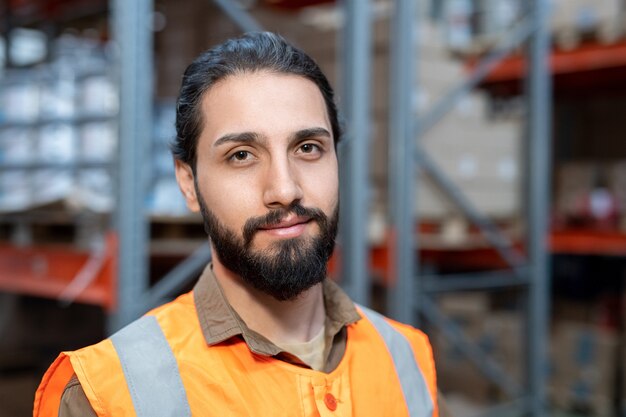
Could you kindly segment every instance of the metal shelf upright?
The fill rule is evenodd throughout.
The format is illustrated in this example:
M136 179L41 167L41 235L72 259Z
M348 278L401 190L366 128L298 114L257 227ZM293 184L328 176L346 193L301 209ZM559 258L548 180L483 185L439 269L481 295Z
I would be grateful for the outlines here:
M514 28L474 70L467 80L451 90L430 112L412 121L407 92L415 88L412 69L415 63L414 40L420 28L408 22L417 22L411 0L397 0L393 19L391 79L389 187L391 191L393 274L396 281L389 298L391 315L398 320L417 324L422 317L436 327L482 370L488 378L499 385L512 399L510 403L498 405L485 415L515 415L544 416L546 412L546 388L545 384L549 293L549 262L547 252L547 222L549 185L551 88L548 58L550 46L547 22L549 5L546 0L529 1L528 16ZM481 214L420 145L420 140L454 105L477 85L501 60L526 41L528 45L526 103L526 170L529 178L525 188L527 225L526 255L519 251L508 237L485 215ZM510 268L506 277L494 280L493 274L469 274L451 285L431 276L426 287L418 266L415 232L419 219L414 214L413 206L418 172L427 175L464 213L479 229ZM442 313L431 296L442 291L460 291L481 288L520 288L526 288L526 336L527 368L525 382L520 385L504 372L501 367L468 339L453 322Z
M140 0L134 1L112 0L111 24L118 51L117 59L120 90L120 109L119 154L117 174L117 201L115 225L119 238L118 275L117 287L118 297L118 308L109 324L109 331L121 328L142 313L140 302L148 288L148 271L147 252L149 233L144 205L147 181L145 173L146 157L152 124L153 82L153 43L151 19L154 9L153 0Z

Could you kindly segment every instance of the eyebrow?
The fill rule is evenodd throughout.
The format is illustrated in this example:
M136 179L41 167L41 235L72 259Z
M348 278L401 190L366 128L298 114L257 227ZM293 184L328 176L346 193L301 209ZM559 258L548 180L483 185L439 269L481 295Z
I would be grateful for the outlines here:
M238 133L232 133L221 136L212 146L217 147L225 143L232 142L243 143L247 143L256 142L260 141L260 135L254 132L242 132Z
M315 127L313 128L309 128L301 130L295 133L290 140L291 142L304 140L309 139L315 137L325 137L330 139L332 136L328 130L324 128L320 127Z
M265 137L255 132L241 132L237 133L232 133L226 134L217 139L213 145L215 148L229 142L244 143L261 142ZM290 142L296 142L316 137L326 137L330 139L332 136L327 129L320 127L313 127L300 130L294 133L290 138Z

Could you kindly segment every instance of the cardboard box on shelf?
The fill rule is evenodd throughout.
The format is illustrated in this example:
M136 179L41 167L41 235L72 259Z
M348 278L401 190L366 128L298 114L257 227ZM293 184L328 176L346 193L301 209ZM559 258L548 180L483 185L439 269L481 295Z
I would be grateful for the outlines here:
M112 121L106 122L93 122L84 124L80 131L80 155L82 159L89 161L112 161L115 159L118 139L117 122Z
M584 410L601 417L612 415L614 399L617 394L615 383L616 379L618 344L617 336L614 332L603 329L597 326L572 322L557 322L551 347L553 372L550 381L552 400L559 408L572 411Z
M159 215L180 216L189 214L189 210L177 184L173 176L169 177L162 177L156 180L148 195L147 202L147 210L154 215Z
M79 87L80 95L80 110L86 114L109 115L115 115L119 109L119 96L117 87L110 76L102 75L95 75L83 79Z
M524 351L523 319L521 312L493 311L485 319L478 341L479 346L497 363L501 366L504 371L517 383L522 384L525 359L522 355Z
M610 164L607 171L608 183L608 187L615 197L617 201L618 209L622 218L620 226L626 225L624 221L626 218L626 160L623 160Z
M551 24L557 43L566 48L576 46L583 34L594 34L597 39L604 42L614 42L624 34L624 3L620 0L605 0L601 1L591 0L552 0Z
M66 199L70 196L74 187L74 175L70 167L59 169L38 169L32 172L32 205L42 205Z
M490 300L488 295L484 293L466 293L464 294L446 294L438 297L438 305L442 313L458 326L458 328L472 340L477 340L481 333L483 324L489 313ZM465 359L457 348L449 344L442 334L435 333L435 338L441 346L441 354L446 358L446 361L460 361Z
M47 162L71 162L76 160L78 153L78 144L77 131L76 127L70 124L62 123L55 123L42 126L38 140L38 146L39 160Z
M463 106L459 106L422 138L422 147L454 183L458 185L473 204L481 211L491 216L503 218L513 218L520 212L522 167L520 147L521 137L521 122L512 120L491 122L487 120L485 98L476 94ZM427 217L448 211L435 206L428 210L424 207L421 213ZM443 200L443 207L450 206L449 201ZM418 195L418 204L424 204L419 200L427 200Z
M598 166L592 162L570 162L568 163L563 163L556 167L556 175L555 205L556 212L561 215L568 216L575 215L581 211L581 203L585 196L589 194L593 188L598 174Z
M89 168L80 171L79 176L78 185L74 187L74 191L72 195L73 202L80 207L88 208L90 210L99 213L107 213L112 211L115 206L115 200L113 179L110 172L106 169L100 168Z
M31 205L33 197L31 181L30 176L26 174L24 170L5 170L0 177L0 212L11 212L25 209Z
M48 75L50 79L43 82L41 86L41 90L40 111L42 118L70 118L76 116L76 102L77 87L75 79L68 77L63 77L62 74L51 74Z
M571 322L590 325L591 324L599 324L604 313L603 312L602 307L599 303L590 301L581 301L557 297L552 304L552 316L555 322Z
M40 94L40 87L34 80L27 81L22 80L15 83L11 82L2 86L0 97L0 120L15 122L29 122L36 121L40 116L39 108ZM27 75L34 75L34 73L30 73Z
M473 183L469 181L455 181L462 186L464 195L483 213L494 218L507 219L515 219L519 212L519 205L520 199L517 187L509 185L509 190L503 188L502 184L492 179L481 183ZM416 209L422 218L431 221L441 221L460 214L459 208L435 185L427 178L423 178L420 182L416 199Z
M557 409L576 413L580 413L584 415L591 415L595 417L614 417L613 398L603 395L591 395L581 394L586 388L582 385L577 388L564 389L552 388L549 389L549 396L553 405Z
M481 318L489 312L490 308L490 299L488 294L480 292L473 292L475 293L453 294L446 294L438 297L439 306L442 312L452 317L477 317Z
M465 358L456 353L452 353L433 346L435 353L435 361L437 368L437 378L438 386L444 395L451 394L460 394L474 402L480 404L488 404L493 400L495 388L478 369L475 365Z
M442 393L447 394L451 393L460 394L479 404L485 404L491 402L495 390L492 383L480 371L475 364L466 357L459 348L450 343L439 331L433 331L431 339L437 371L437 381ZM475 341L479 322L477 317L470 318L466 317L462 319L457 316L455 321L460 328Z
M33 161L34 157L33 149L35 148L35 130L26 128L10 128L6 129L0 129L0 163L4 162L13 163L23 163Z
M523 351L522 319L519 313L504 311L493 311L489 309L489 300L486 294L458 294L441 296L439 305L442 311L456 323L470 341L475 344L499 366L513 380L521 383L524 360L521 356ZM447 340L437 329L433 334L433 348L435 352L439 384L444 393L454 392L459 393L479 403L486 403L497 400L502 394L497 386L484 376L478 367L465 356L462 351Z

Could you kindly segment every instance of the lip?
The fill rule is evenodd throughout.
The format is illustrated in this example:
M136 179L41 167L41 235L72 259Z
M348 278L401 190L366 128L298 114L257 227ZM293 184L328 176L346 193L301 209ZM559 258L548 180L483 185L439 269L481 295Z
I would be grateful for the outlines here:
M296 216L291 216L293 217L288 217L278 223L265 226L260 228L263 230L272 230L277 229L288 228L300 224L308 223L311 219L310 217Z
M312 219L308 217L293 216L285 219L278 223L262 227L260 230L268 233L277 237L290 238L299 236L303 233L307 225Z

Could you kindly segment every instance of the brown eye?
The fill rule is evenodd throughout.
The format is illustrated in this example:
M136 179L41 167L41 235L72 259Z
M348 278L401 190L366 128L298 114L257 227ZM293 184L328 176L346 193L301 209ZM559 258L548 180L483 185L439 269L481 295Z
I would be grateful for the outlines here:
M249 154L249 152L245 151L236 151L232 156L235 160L242 161L246 160L248 158Z
M312 143L306 143L301 145L300 144L299 151L300 153L306 154L321 153L321 149L319 145Z

